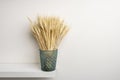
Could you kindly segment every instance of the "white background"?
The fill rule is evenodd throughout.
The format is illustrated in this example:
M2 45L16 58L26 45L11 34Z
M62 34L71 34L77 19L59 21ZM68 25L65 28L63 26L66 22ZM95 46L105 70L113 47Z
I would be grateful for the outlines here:
M71 29L59 48L59 51L57 67L57 73L55 78L51 79L40 79L43 80L120 80L120 1L118 0L0 0L0 63L39 63L39 49L36 42L32 36L31 33L28 18L26 17L30 17L34 21L37 15L44 16L58 16L63 19L64 19L66 23L70 26ZM39 79L13 79L16 80L41 80ZM9 79L0 79L1 80L11 80Z

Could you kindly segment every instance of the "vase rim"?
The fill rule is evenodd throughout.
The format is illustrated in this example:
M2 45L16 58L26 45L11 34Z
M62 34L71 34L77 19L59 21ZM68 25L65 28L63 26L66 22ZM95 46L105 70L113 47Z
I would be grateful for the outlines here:
M38 49L41 51L55 51L59 49L49 50L44 50Z

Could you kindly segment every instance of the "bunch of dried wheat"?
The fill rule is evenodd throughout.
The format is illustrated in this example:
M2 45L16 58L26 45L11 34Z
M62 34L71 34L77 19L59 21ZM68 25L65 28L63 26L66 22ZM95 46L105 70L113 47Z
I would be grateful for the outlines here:
M58 49L58 47L60 43L63 38L67 33L69 29L64 23L62 19L61 21L58 17L38 17L36 22L33 22L29 19L30 20L33 34L37 41L41 50L54 50Z

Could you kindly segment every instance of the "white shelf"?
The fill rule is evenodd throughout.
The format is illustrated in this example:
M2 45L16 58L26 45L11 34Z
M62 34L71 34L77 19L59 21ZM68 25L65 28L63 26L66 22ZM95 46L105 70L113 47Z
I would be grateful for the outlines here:
M56 73L56 71L46 72L42 71L40 67L40 64L0 64L0 78L33 78L31 77L35 78L50 77L54 77Z

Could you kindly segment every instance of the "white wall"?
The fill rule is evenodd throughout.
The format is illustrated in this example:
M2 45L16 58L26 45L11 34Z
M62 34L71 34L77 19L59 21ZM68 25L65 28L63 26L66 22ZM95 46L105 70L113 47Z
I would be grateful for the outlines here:
M29 23L27 19L27 16L32 18L33 20L38 14L41 15L53 15L58 16L62 18L68 23L71 28L70 32L68 34L62 43L59 49L59 54L58 58L57 71L56 77L53 79L40 79L43 80L120 80L120 4L119 6L120 2L119 0L0 0L0 63L38 63L39 61L39 55L38 46L37 46L35 41L32 36L31 37ZM10 79L13 80L28 80L26 79ZM28 79L31 80L41 80L39 79ZM9 79L0 79L1 80L11 80Z

